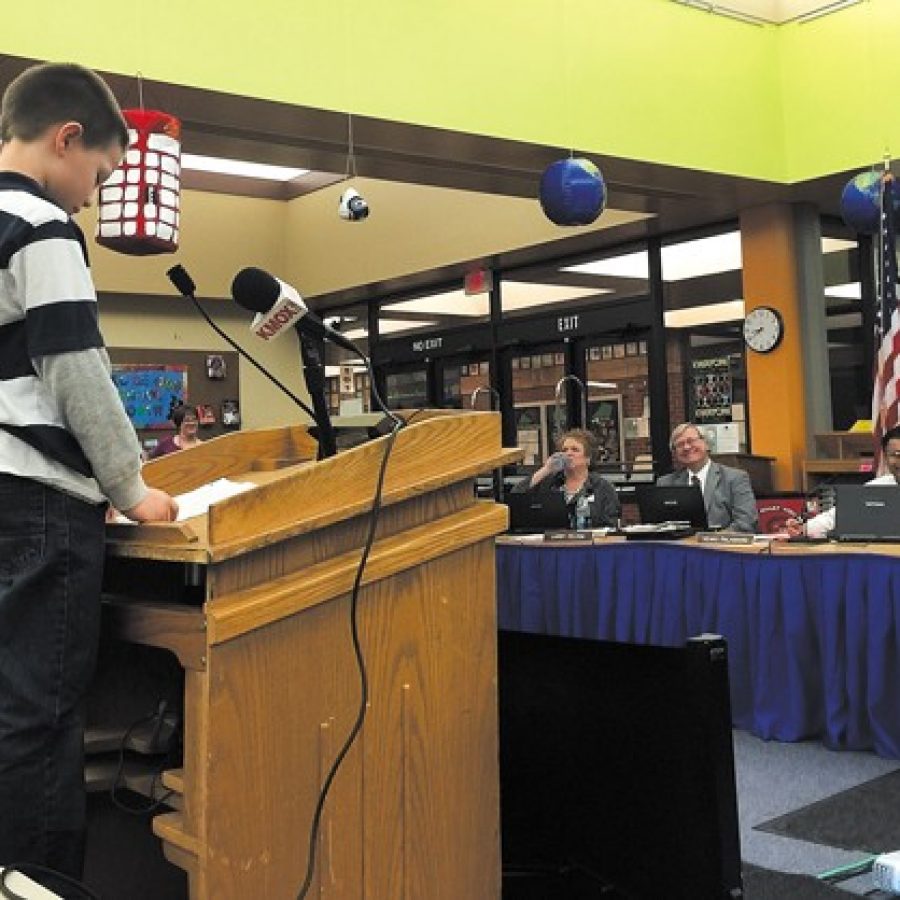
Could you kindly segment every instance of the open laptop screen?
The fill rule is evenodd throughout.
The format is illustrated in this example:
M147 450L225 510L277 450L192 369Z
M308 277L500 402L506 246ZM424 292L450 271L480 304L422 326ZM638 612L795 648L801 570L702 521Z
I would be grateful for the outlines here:
M567 529L571 527L569 509L561 492L553 491L537 493L510 493L506 497L510 515L510 531L521 533L537 533L554 529Z
M660 524L666 522L686 522L696 529L703 530L707 529L707 517L702 493L699 487L684 485L654 485L638 488L637 499L642 524Z
M835 526L834 537L840 541L900 541L900 487L889 485L835 485Z

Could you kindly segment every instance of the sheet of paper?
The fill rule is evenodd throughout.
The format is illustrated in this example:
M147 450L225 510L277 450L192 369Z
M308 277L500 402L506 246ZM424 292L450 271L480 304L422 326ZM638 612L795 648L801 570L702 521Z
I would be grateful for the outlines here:
M226 478L221 478L174 497L178 505L178 515L176 521L182 521L206 513L210 505L233 496L240 494L257 487L255 483L233 481ZM120 513L113 520L118 524L136 524Z
M212 504L236 495L243 493L256 487L254 483L232 481L226 478L221 478L193 490L176 496L179 511L176 521L181 521L199 515L205 514Z

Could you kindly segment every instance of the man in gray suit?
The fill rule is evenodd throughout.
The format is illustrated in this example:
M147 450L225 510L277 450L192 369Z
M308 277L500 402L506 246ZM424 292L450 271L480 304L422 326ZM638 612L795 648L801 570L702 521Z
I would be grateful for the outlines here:
M753 532L757 530L758 517L755 498L747 472L713 462L710 458L706 441L696 425L688 422L675 426L670 439L670 446L676 467L676 472L660 477L656 483L660 485L684 485L697 484L703 493L709 528L714 529L725 529L744 532Z

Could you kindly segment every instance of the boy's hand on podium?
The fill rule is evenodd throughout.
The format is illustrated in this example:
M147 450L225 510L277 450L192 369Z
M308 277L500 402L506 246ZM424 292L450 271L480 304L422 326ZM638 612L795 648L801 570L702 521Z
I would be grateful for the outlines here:
M137 522L143 522L160 521L171 522L176 520L178 512L178 506L174 499L163 491L150 487L146 496L139 503L127 510L123 511L125 516Z

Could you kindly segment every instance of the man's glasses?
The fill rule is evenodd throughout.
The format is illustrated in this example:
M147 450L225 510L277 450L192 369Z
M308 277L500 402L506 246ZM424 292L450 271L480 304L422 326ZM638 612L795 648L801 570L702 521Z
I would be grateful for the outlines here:
M703 437L697 437L695 438L685 438L674 443L672 447L676 450L679 450L687 448L703 442Z
M900 460L900 451L885 451L885 456L889 459L897 461Z

